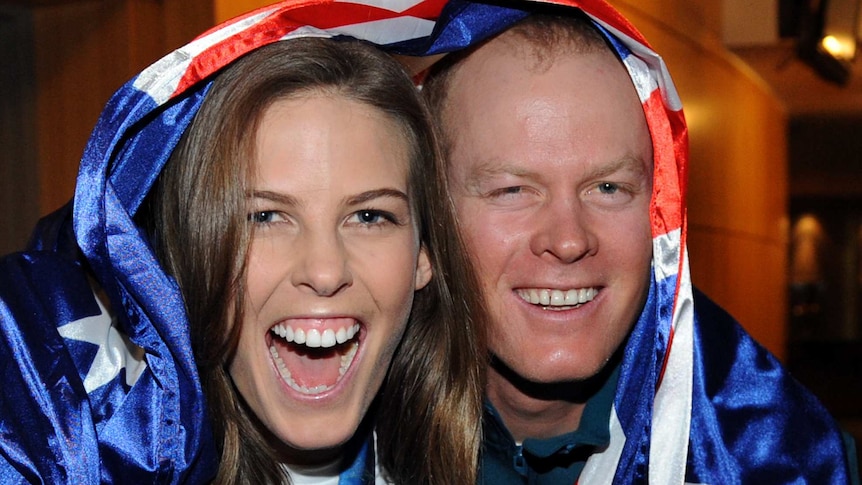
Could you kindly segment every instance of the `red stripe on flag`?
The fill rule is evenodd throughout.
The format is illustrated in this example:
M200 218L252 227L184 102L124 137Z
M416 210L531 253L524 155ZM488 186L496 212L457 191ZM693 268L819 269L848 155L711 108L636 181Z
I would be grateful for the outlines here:
M229 26L260 14L266 11L271 11L280 9L285 10L300 8L307 6L311 6L323 3L324 4L334 3L335 0L308 0L304 2L300 0L284 0L281 5L277 3L260 7L236 16L221 23L198 35L195 39L200 39Z
M654 90L643 105L653 143L654 161L653 193L650 212L653 237L665 234L682 227L684 215L684 204L682 188L685 181L684 165L685 155L680 156L680 152L686 152L685 137L672 134L672 126L678 123L681 114L666 109L659 90Z
M193 59L174 93L179 93L208 76L232 61L253 50L278 40L300 27L309 26L325 30L361 23L409 16L423 18L434 19L445 4L445 0L430 0L420 3L401 13L363 4L336 2L329 0L298 3L292 0L281 5L277 10L259 22L215 44ZM272 5L254 11L231 20L209 31L210 34L274 7Z
M285 20L280 20L269 17L262 22L223 40L215 44L201 53L193 59L173 94L180 93L245 54L255 49L276 41L303 25Z
M419 18L431 20L436 20L443 8L446 4L448 0L426 0L404 11L403 14Z
M292 19L323 29L335 28L347 25L403 17L414 17L434 21L437 17L445 4L445 0L429 0L420 3L402 12L398 12L359 3L347 3L321 4L293 10Z
M361 4L346 3L316 5L305 8L291 10L290 15L291 20L325 30L355 24L401 17L405 16L405 14Z

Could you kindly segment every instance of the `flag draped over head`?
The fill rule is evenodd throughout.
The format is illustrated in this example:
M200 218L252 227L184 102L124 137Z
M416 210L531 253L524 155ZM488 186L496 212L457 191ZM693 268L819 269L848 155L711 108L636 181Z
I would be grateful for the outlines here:
M369 41L397 55L430 56L468 48L524 18L538 3L526 1L494 4L456 0L370 0L366 1L290 0L265 7L222 24L152 65L117 91L107 105L83 154L74 203L42 221L28 250L0 261L0 359L5 388L0 406L0 476L3 481L42 481L51 483L158 482L201 482L211 479L217 466L180 291L159 265L133 217L207 93L213 75L240 56L270 43L308 36L347 36ZM804 439L757 442L756 435L774 436L798 414L825 414L813 400L805 400L772 359L731 323L716 330L700 324L719 310L695 311L686 250L685 194L687 165L687 132L678 95L663 62L634 27L603 0L555 0L556 5L584 10L608 38L628 71L642 103L654 145L654 189L650 214L653 237L653 280L647 304L626 345L611 421L611 446L589 459L580 483L755 483L775 472L783 483L818 476L821 483L840 483L845 475L828 461L836 446L834 428L803 425ZM748 369L733 364L738 358L757 359L770 378L755 383ZM767 413L769 406L789 399L806 403L780 416ZM802 450L811 458L799 466L790 457ZM724 421L738 418L736 426L724 426ZM720 350L709 350L719 340Z

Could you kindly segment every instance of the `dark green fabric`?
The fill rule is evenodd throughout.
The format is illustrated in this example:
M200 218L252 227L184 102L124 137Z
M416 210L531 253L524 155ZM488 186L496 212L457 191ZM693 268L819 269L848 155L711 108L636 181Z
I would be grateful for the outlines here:
M486 402L483 424L483 449L478 483L490 485L519 484L541 485L560 484L571 485L575 483L590 455L606 447L610 440L609 423L619 372L618 367L609 374L608 378L595 395L587 401L577 430L546 439L527 438L522 445L517 444L490 402Z
M851 435L845 431L842 431L842 437L844 441L845 449L847 456L850 471L849 475L851 481L851 485L860 485L859 466L857 456L855 441Z

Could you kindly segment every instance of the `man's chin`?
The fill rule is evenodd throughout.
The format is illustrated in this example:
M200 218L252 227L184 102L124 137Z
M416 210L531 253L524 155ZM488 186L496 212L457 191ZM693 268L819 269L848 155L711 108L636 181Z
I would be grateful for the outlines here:
M581 363L570 363L567 369L556 363L538 367L534 362L528 366L509 365L496 356L492 356L489 380L498 379L513 387L526 396L544 400L580 400L591 395L594 391L598 389L607 378L606 361L601 361L587 364Z

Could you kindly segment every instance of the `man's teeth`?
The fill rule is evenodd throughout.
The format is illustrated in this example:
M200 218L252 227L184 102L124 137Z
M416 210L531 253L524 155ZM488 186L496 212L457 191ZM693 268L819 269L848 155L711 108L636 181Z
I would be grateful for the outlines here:
M559 290L553 289L521 289L517 290L517 294L524 300L532 304L555 307L569 306L573 306L586 303L594 299L598 292L596 288L582 288L580 289Z
M331 386L320 385L310 388L298 384L293 378L290 372L281 358L275 345L270 346L270 352L282 378L291 388L301 393L310 395L322 393L331 389L339 382L349 367L359 347L358 343L354 342L348 345L352 346L347 353L341 356L340 361L339 376L335 384Z
M359 324L355 324L351 326L338 328L337 330L325 329L322 333L317 329L308 329L307 331L301 328L293 329L290 325L278 324L272 328L273 333L287 341L313 348L328 348L345 342L354 338L359 329Z

